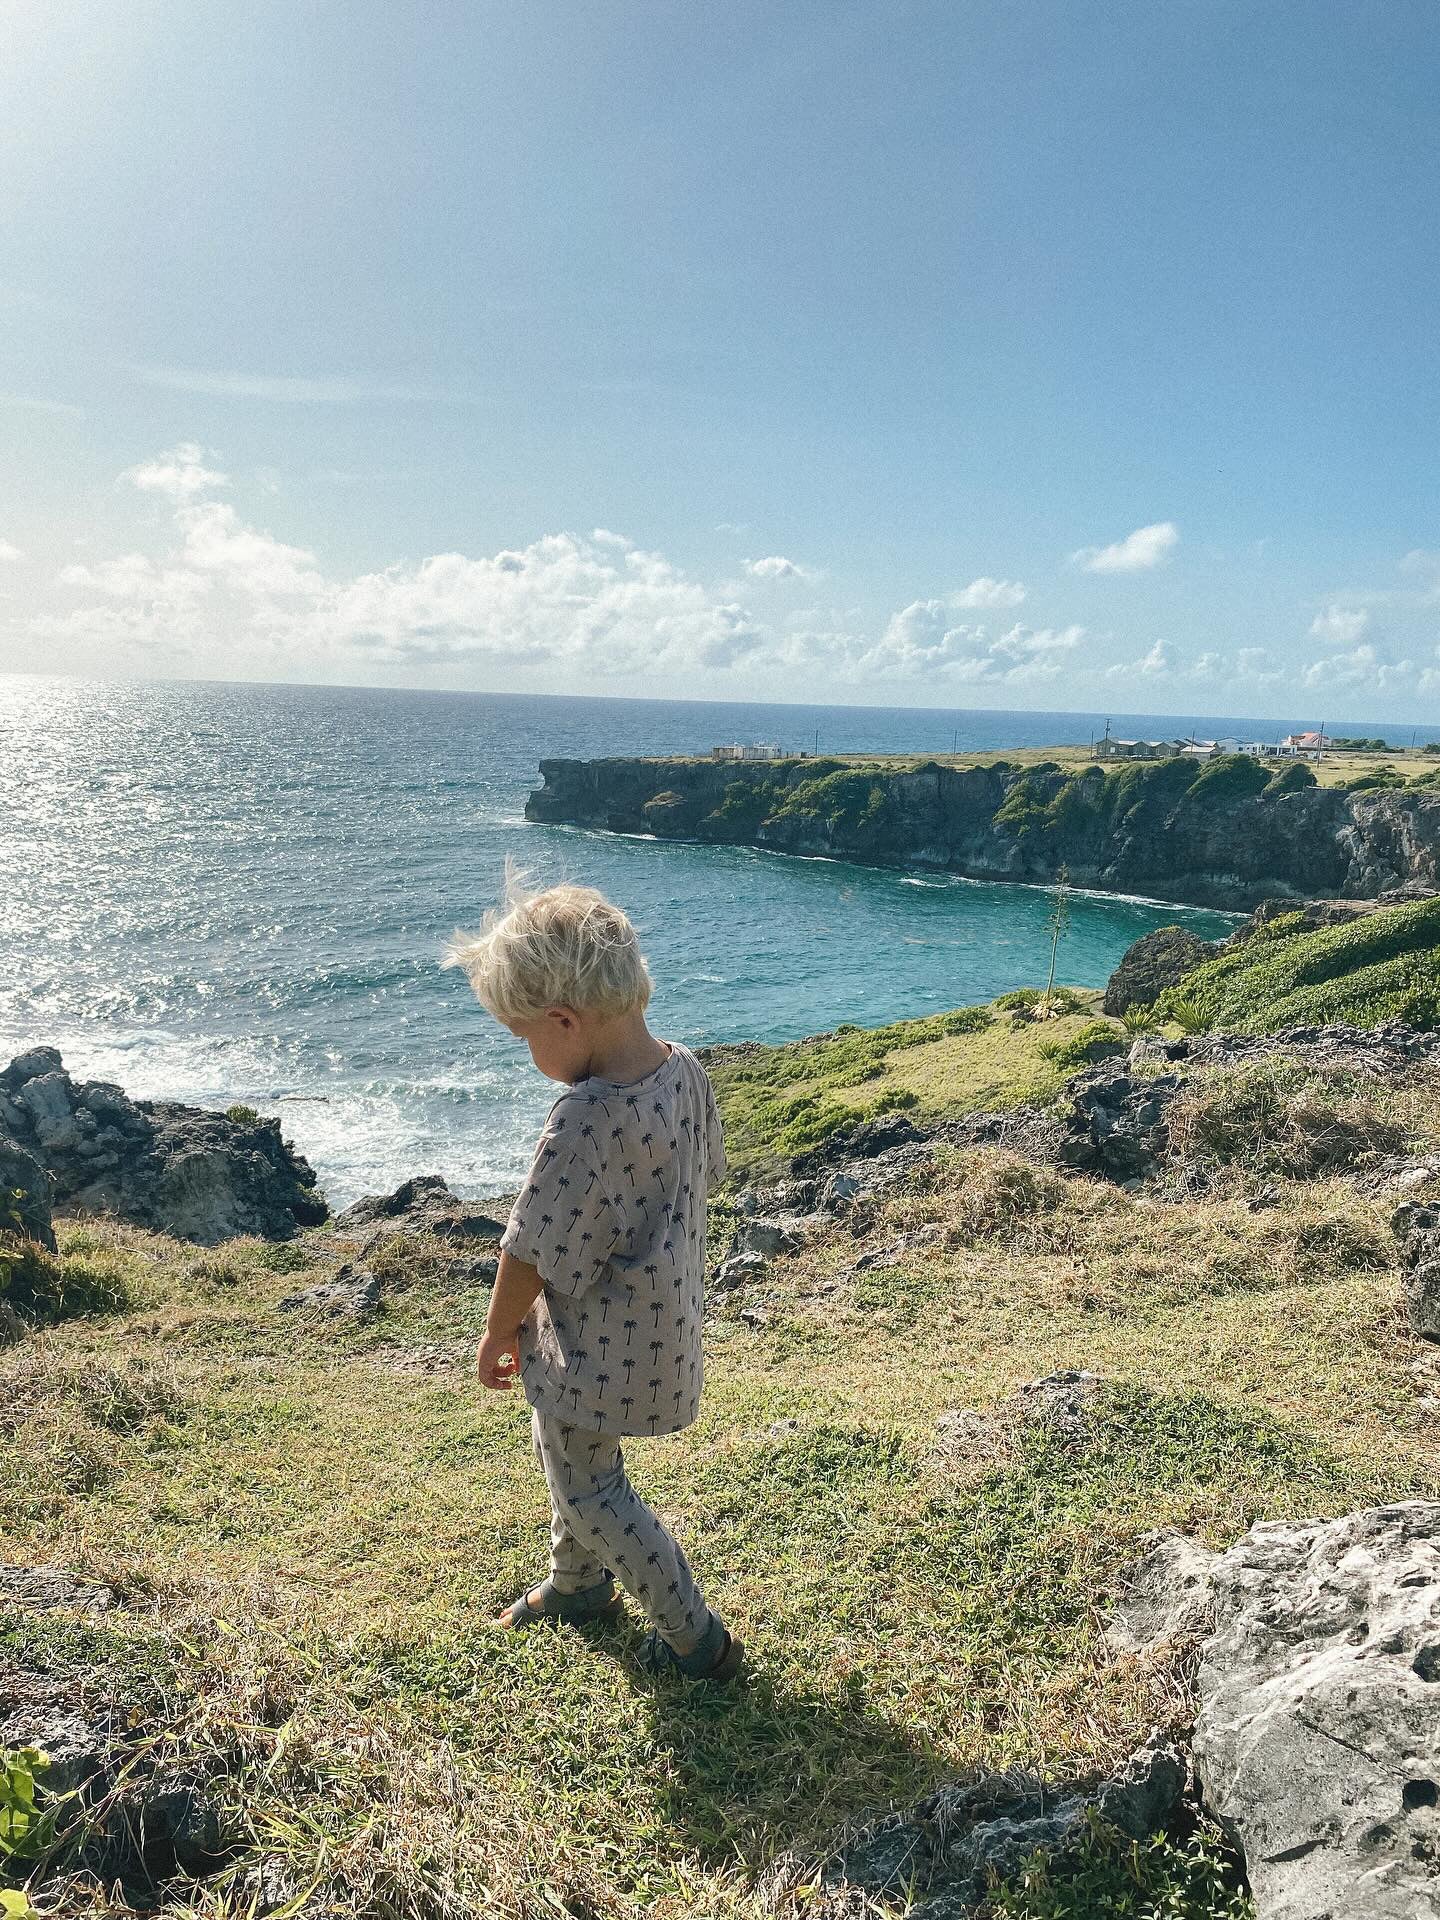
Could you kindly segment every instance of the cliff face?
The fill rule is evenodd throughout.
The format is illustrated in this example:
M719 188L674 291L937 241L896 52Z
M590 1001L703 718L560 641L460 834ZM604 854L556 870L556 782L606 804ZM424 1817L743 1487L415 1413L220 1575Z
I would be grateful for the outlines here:
M813 760L747 764L692 760L544 760L541 786L527 802L527 819L844 858L871 864L937 868L973 877L1044 884L1064 865L1075 885L1243 910L1269 897L1367 899L1406 885L1426 890L1440 885L1440 788L1347 793L1313 786L1275 793L1266 770L1249 762L1222 761L1205 768L1181 760L1113 769L993 766L955 769L928 762L904 769Z

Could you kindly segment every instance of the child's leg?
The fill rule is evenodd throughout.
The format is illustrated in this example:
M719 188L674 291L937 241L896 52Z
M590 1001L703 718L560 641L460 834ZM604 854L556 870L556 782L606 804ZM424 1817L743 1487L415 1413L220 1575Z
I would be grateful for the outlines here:
M542 1423L540 1413L532 1411L532 1438L536 1457L546 1478L551 1497L551 1581L558 1592L568 1594L580 1592L598 1583L606 1574L606 1566L593 1550L572 1532L567 1515L567 1506L556 1494L542 1439ZM559 1475L568 1488L574 1477L574 1466L562 1460L558 1466Z
M679 1653L693 1652L710 1629L713 1615L700 1593L681 1548L631 1486L625 1471L620 1441L616 1436L586 1431L536 1413L533 1422L536 1446L549 1486L553 1510L552 1542L561 1557L554 1562L556 1585L563 1590L575 1590L568 1583L589 1584L600 1578L603 1567L610 1567L669 1644Z

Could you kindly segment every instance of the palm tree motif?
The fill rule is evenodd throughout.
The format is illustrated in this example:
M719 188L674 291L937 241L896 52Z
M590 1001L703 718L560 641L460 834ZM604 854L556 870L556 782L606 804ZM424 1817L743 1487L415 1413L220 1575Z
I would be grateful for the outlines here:
M598 1439L591 1443L588 1450L590 1467L593 1474L596 1456L602 1443Z
M629 1521L625 1526L623 1530L624 1537L629 1538L638 1538L638 1530L636 1521Z
M582 1207L574 1206L568 1212L566 1224L567 1233L572 1233L583 1212Z
M568 1390L572 1397L572 1405L574 1410L578 1412L578 1405L582 1389L578 1386L572 1386Z
M678 1259L674 1247L672 1239L667 1236L663 1243L663 1250L669 1254L672 1262L672 1266L678 1266Z
M583 1284L583 1271L578 1268L572 1271L571 1277L574 1284L577 1292Z
M570 1182L568 1176L562 1174L557 1176L556 1183L557 1191L563 1191L569 1188Z
M663 1301L658 1300L653 1302L650 1309L654 1317L655 1330L658 1332L659 1321L664 1309L664 1305Z
M652 1283L652 1289L656 1282L658 1275L658 1264L651 1262L646 1264L643 1270Z
M626 1286L626 1299L625 1303L627 1312L633 1308L636 1290L634 1283L627 1281Z
M658 1430L658 1424L659 1418L658 1414L653 1413L647 1417L651 1435L653 1438Z
M605 1389L610 1379L608 1372L602 1371L597 1372L596 1379L598 1390L598 1402L603 1406L605 1394ZM592 1450L592 1465L594 1455Z
M588 1308L581 1308L578 1314L578 1324L582 1336L591 1316L590 1312Z
M606 1361L612 1337L603 1332L598 1335L598 1345L600 1349L601 1361L603 1365Z
M627 1356L622 1363L625 1373L626 1384L629 1385L631 1375L637 1363L635 1359Z
M662 1163L658 1163L651 1169L651 1179L663 1190L667 1174L667 1167Z
M604 1325L608 1314L608 1307L610 1303L610 1298L608 1294L602 1293L600 1297L601 1307L601 1324Z
M652 1365L658 1365L660 1353L663 1347L663 1340L656 1338L650 1342L650 1350L652 1354Z
M673 1395L676 1417L679 1417L683 1396L683 1390L677 1389Z
M621 1398L621 1404L625 1420L627 1425L629 1424L631 1411L634 1403L633 1397L627 1394Z
M646 1555L646 1564L658 1571L661 1564L661 1558L658 1552L653 1551Z
M661 1376L652 1376L649 1382L651 1393L652 1405L656 1404L658 1399L658 1392L659 1388L662 1383Z
M547 1167L551 1161L557 1157L558 1150L553 1144L546 1144L541 1150L537 1158L537 1170L542 1171Z
M640 1136L640 1144L649 1152L652 1146L654 1136L652 1131L647 1131Z
M626 1095L624 1104L638 1117L639 1107L639 1101L638 1096L630 1095Z
M618 1144L623 1142L624 1132L623 1126L617 1125L611 1129L610 1136L612 1143Z
M623 1324L626 1335L626 1348L629 1349L632 1344L633 1334L638 1328L638 1321L632 1318L627 1318Z
M545 1232L553 1223L553 1217L547 1213L543 1213L540 1218L539 1229L537 1236L537 1245L543 1239Z
M622 1172L628 1181L632 1189L634 1188L634 1163L625 1163L622 1167Z
M661 1100L655 1099L652 1103L652 1113L658 1119L664 1119L664 1108Z

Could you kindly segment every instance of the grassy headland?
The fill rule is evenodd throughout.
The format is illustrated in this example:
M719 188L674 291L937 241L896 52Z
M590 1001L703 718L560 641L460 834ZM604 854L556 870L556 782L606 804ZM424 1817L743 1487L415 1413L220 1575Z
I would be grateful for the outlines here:
M362 1914L384 1920L556 1914L618 1920L902 1913L904 1900L819 1889L816 1868L848 1826L965 1771L1031 1766L1052 1777L1109 1765L1189 1710L1183 1668L1107 1655L1100 1635L1105 1589L1146 1530L1172 1523L1223 1545L1259 1516L1335 1515L1360 1504L1440 1491L1436 1362L1404 1326L1386 1201L1327 1160L1316 1174L1283 1129L1330 1115L1358 1156L1434 1136L1434 1070L1352 1085L1297 1065L1260 1099L1248 1070L1209 1076L1174 1127L1207 1172L1201 1191L1127 1192L985 1150L944 1151L883 1197L814 1230L751 1289L714 1298L703 1418L685 1434L633 1448L636 1477L683 1536L703 1581L750 1649L753 1679L731 1695L643 1681L632 1660L639 1627L497 1635L485 1623L545 1562L545 1508L520 1404L474 1387L467 1366L486 1298L452 1245L401 1236L370 1262L385 1280L384 1311L369 1325L284 1310L281 1300L341 1257L324 1228L280 1247L242 1240L210 1253L117 1225L61 1225L57 1324L18 1336L0 1357L8 1445L0 1454L0 1521L10 1562L64 1566L112 1584L123 1603L98 1619L7 1608L0 1643L11 1666L134 1706L150 1765L170 1766L218 1811L205 1871L178 1877L65 1811L37 1909L76 1915ZM765 1166L856 1110L903 1101L917 1118L1054 1096L1098 1028L1088 995L1040 1025L1005 1005L719 1057L714 1071L737 1163ZM1159 1843L1139 1858L1177 1920L1210 1920L1244 1910L1197 1858ZM1079 1437L1015 1418L1016 1388L1063 1367L1093 1369L1102 1383ZM1040 1884L996 1895L1005 1913L1037 1920L1079 1911ZM1120 1855L1104 1868L1120 1914L1145 1912Z

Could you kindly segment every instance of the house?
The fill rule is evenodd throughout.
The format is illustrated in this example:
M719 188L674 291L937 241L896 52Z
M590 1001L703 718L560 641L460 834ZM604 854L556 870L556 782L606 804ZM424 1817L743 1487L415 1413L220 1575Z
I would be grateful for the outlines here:
M1288 735L1282 745L1296 754L1323 753L1331 746L1330 737L1322 730L1310 730Z
M1107 734L1093 746L1097 759L1128 760L1155 760L1173 757L1178 750L1174 743L1157 740L1130 740L1120 739Z
M713 759L725 761L759 761L780 760L787 757L783 748L773 744L735 743L712 746L711 755Z
M1193 739L1177 743L1178 752L1186 756L1203 762L1207 762L1222 755L1231 750L1224 744L1214 741L1201 741Z

